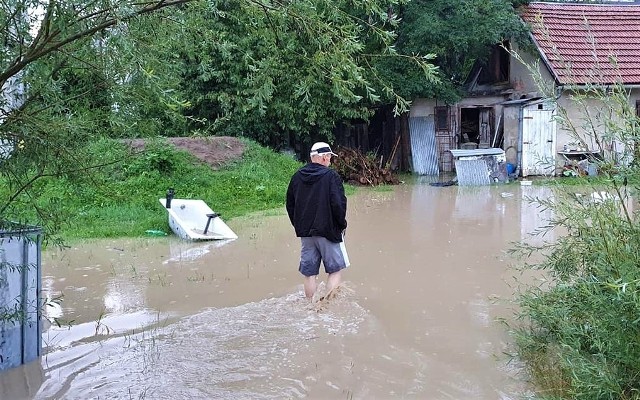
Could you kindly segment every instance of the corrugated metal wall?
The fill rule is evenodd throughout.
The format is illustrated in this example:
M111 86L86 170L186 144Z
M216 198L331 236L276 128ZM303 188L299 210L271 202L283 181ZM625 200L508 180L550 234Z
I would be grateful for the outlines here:
M411 141L411 149L413 165L413 172L420 175L439 175L437 148L433 115L428 117L413 117L409 118L409 126Z
M0 231L0 313L12 316L9 320L0 319L0 371L32 361L41 355L41 310L39 297L41 286L41 251L42 231L38 228L21 231Z
M489 175L489 170L486 161L478 158L473 160L455 160L456 172L459 186L477 186L488 185L491 183Z

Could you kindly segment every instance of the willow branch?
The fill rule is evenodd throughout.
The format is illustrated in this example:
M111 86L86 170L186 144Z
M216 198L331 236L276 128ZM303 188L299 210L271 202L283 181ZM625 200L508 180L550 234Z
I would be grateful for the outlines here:
M164 8L188 3L195 0L176 0L168 1L163 0L155 2L139 3L144 6L142 8L123 18L118 18L112 17L92 27L76 33L57 42L53 42L53 39L59 35L61 31L48 32L41 36L39 40L34 42L31 47L31 51L27 52L24 56L15 61L16 62L0 74L0 83L4 82L21 71L27 66L33 62L51 53L56 51L69 44L81 39L89 37L100 31L115 25L121 22L129 20L141 15L148 14ZM43 42L38 45L41 40Z

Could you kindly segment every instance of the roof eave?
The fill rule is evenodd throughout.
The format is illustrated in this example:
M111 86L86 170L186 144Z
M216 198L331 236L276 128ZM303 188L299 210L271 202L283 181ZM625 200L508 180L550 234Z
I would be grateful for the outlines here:
M554 80L555 85L560 85L562 84L559 77L545 53L533 34L530 30L529 35L536 47L544 64L548 71L552 76Z
M590 84L558 84L558 87L563 90L567 90L576 91L588 89L609 89L618 86L622 88L627 90L640 89L640 83L628 84L613 83L605 84Z

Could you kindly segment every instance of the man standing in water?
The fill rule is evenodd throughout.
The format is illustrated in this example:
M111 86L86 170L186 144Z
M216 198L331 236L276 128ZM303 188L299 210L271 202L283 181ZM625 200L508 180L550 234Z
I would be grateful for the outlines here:
M286 209L297 236L301 238L301 253L299 270L304 276L304 286L305 296L311 300L317 289L317 279L321 260L327 274L327 295L341 283L341 271L350 265L343 242L344 232L347 226L346 215L347 202L342 181L337 172L329 167L332 156L337 156L326 142L317 142L312 146L310 154L311 162L298 170L291 178L286 195Z

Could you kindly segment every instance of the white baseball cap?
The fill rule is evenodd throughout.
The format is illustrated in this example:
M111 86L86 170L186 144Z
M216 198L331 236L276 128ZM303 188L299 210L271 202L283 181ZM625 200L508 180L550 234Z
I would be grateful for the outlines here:
M310 156L329 154L333 156L337 156L338 155L331 151L330 145L324 142L316 142L311 148Z

